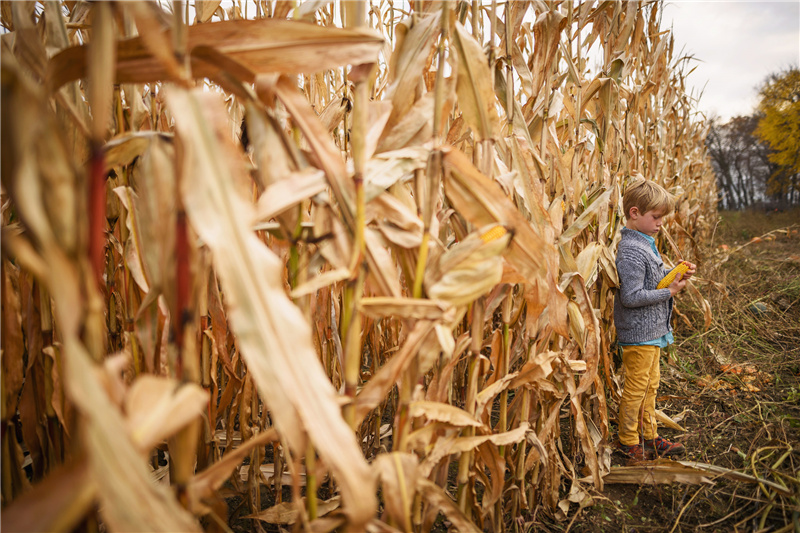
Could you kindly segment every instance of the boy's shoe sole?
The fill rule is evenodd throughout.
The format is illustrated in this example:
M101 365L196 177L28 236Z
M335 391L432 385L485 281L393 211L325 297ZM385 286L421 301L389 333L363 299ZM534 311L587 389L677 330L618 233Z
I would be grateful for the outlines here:
M649 440L645 440L643 447L646 453L648 452L656 455L660 457L666 457L670 456L681 455L685 453L685 448L681 443L675 442L671 442L661 437L656 437L655 439Z

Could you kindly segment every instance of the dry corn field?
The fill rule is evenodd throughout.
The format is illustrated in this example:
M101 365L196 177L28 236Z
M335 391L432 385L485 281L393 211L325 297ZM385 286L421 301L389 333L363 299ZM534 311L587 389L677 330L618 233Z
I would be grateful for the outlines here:
M257 530L350 531L524 531L538 514L562 519L609 475L619 377L612 358L615 252L622 220L621 196L629 182L643 176L677 195L677 207L658 240L670 260L697 260L696 241L709 233L716 216L716 188L704 145L706 128L684 89L687 62L660 23L660 2L342 1L52 2L2 2L2 527L8 531L231 531L228 506L239 501ZM712 311L696 287L682 296L704 310L707 327ZM704 473L685 465L684 477Z

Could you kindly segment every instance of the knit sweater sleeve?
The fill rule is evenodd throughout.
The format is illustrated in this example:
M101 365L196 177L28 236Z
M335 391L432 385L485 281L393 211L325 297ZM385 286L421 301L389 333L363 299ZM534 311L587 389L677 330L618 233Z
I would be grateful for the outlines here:
M651 305L668 300L672 296L668 288L663 289L647 288L646 283L648 261L638 249L620 249L617 259L617 269L621 284L619 294L620 302L624 307L633 308Z

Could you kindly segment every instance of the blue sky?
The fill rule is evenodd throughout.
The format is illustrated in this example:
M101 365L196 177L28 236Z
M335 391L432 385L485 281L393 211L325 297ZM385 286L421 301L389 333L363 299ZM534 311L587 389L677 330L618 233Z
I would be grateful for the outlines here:
M675 38L675 54L693 55L697 61L690 61L690 67L697 67L688 78L690 90L697 94L703 91L698 108L708 116L713 114L725 121L734 116L751 114L757 104L758 88L770 73L778 72L790 66L800 66L800 0L768 1L722 1L674 0L665 3L662 21L662 29L672 28Z

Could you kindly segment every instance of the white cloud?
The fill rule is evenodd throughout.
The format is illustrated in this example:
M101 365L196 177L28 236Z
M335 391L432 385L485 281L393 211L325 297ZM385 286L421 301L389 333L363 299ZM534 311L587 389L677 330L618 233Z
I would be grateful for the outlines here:
M698 108L708 115L715 114L726 120L733 116L750 114L757 104L757 91L768 75L800 63L800 1L787 1L673 1L665 5L662 21L662 29L672 27L675 39L675 52L694 56L696 61L690 61L690 67L698 67L688 78L688 88L697 94L704 89Z

